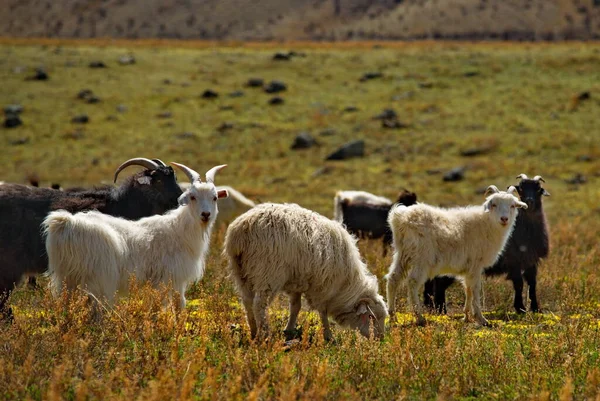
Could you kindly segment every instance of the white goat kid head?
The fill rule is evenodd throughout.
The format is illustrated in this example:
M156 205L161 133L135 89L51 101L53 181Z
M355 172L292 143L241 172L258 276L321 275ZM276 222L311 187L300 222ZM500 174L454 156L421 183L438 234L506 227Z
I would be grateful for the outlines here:
M501 226L508 227L512 226L516 218L518 212L517 209L522 208L527 209L527 204L519 200L515 195L517 193L517 189L513 186L509 187L506 192L504 191L499 191L497 187L491 184L487 189L485 195L487 197L485 202L483 205L485 212L490 214L490 218L498 222Z
M216 172L227 166L223 165L215 166L206 173L206 181L204 184L200 178L200 174L188 167L182 164L171 162L171 163L185 173L191 183L190 187L178 198L178 203L183 206L188 205L192 213L196 214L199 219L207 224L214 221L218 212L217 204L217 200L221 198L226 198L228 194L227 190L217 190L214 184L214 177Z

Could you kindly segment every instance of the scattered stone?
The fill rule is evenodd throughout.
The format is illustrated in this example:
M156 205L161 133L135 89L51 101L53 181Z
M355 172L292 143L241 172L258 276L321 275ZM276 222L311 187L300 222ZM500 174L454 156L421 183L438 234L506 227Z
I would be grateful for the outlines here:
M269 83L269 84L265 86L264 91L271 94L282 92L287 90L287 86L284 82L276 80L274 80Z
M157 114L156 117L159 118L163 119L172 118L173 115L172 112L168 111L162 111Z
M93 95L93 91L89 89L83 89L78 92L77 97L79 99L85 100L89 98L89 97Z
M209 89L207 89L202 93L201 98L208 99L213 99L218 97L219 96L217 92L213 90Z
M232 105L223 105L222 107L221 105L219 109L222 111L229 111L234 109L234 106Z
M418 85L421 88L425 89L429 89L433 88L433 83L429 82L419 82Z
M101 101L99 97L95 95L92 95L88 97L86 101L88 102L86 103L92 104L99 103Z
M131 54L127 55L124 55L120 57L119 57L118 61L120 65L132 65L136 63L136 61L135 57Z
M33 76L29 77L30 80L36 80L40 81L47 80L49 79L49 75L47 73L44 68L40 67L38 68L36 68L35 73Z
M287 61L291 60L291 56L290 53L284 53L278 52L274 54L272 58L275 61Z
M581 155L577 157L577 161L582 162L590 162L594 160L594 158L590 155Z
M296 136L294 141L290 148L293 150L302 149L307 149L317 144L317 143L314 137L307 132L302 132Z
M460 181L464 179L465 171L466 169L463 167L456 167L445 173L443 177L443 181L448 182L455 182Z
M365 150L365 144L363 140L356 140L347 143L339 148L328 156L327 156L326 160L343 160L348 159L354 157L360 157L364 156Z
M234 124L229 122L223 122L216 130L222 133L226 131L230 130L234 128Z
M359 111L359 108L355 106L348 106L344 108L343 111L347 113L355 112Z
M195 133L186 131L186 132L179 133L174 135L176 138L181 139L196 139L197 137L197 135Z
M23 138L19 138L9 141L9 144L15 146L27 144L30 140L30 138L28 137L21 137Z
M76 123L85 124L89 122L89 118L88 115L84 114L82 114L72 118L71 122L74 123Z
M367 82L365 81L376 79L384 77L382 76L384 75L380 72L368 72L364 74L363 74L361 78L360 77L360 82Z
M263 87L264 83L264 80L261 78L251 78L247 81L246 86L249 87Z
M327 128L323 130L318 134L321 136L332 136L336 134L336 130L332 128Z
M23 123L18 113L6 113L6 110L5 112L5 116L4 127L7 128L14 128L19 126L23 124Z
M384 109L381 113L373 117L373 119L387 120L388 119L397 119L398 116L394 109Z
M245 95L243 91L239 90L235 91L234 91L228 94L229 97L234 98L243 97Z
M580 101L589 100L591 97L591 93L588 91L584 91L577 95L577 100Z
M93 61L89 63L89 68L107 68L106 64L102 61Z
M587 182L587 178L582 174L580 173L576 173L572 178L565 180L566 183L571 184L577 185L578 184L583 184Z
M4 107L4 113L7 117L10 114L20 114L23 110L23 106L19 104L11 104L13 105L8 105Z
M284 99L278 96L271 98L268 103L271 105L280 105L284 104Z
M167 78L165 80L164 78L162 82L164 85L168 85L172 84L172 80Z
M400 129L407 128L410 126L400 121L396 118L391 118L393 119L386 119L382 120L382 128L391 129Z
M463 73L463 76L466 77L475 77L480 75L480 72L475 70L470 70L472 71L467 71Z
M125 113L128 109L128 107L127 106L123 104L120 104L116 106L116 111L120 113Z

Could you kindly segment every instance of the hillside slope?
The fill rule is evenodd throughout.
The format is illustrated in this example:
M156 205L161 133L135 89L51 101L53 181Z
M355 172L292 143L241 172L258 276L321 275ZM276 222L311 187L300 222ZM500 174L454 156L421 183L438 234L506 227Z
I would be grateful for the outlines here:
M86 38L95 37L213 39L245 40L282 39L374 39L453 38L558 39L570 38L587 39L600 37L600 0L62 0L58 2L50 0L3 0L0 30L1 36Z

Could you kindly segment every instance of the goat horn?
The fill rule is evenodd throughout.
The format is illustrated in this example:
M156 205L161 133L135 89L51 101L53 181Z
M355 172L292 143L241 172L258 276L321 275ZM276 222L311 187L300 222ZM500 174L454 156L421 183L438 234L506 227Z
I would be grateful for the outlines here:
M167 166L164 162L159 159L151 159L162 167L167 167Z
M507 193L511 194L515 195L514 194L517 190L515 186L511 185L509 188L508 186Z
M515 178L520 179L528 179L528 176L526 174L522 173L523 174L520 174Z
M490 194L496 193L500 192L496 186L495 185L492 185L488 186L485 192L485 193L484 197L485 195L486 197Z
M533 180L538 181L544 182L545 184L545 181L541 175L538 175L534 177Z
M200 174L185 165L174 162L169 162L172 164L177 167L182 171L185 173L189 180L193 183L197 181L202 183L200 176Z
M216 166L210 169L206 174L206 181L210 183L214 183L214 177L216 173L217 172L223 168L224 168L228 165L224 164L226 165L222 165Z
M159 165L155 162L149 159L145 158L132 158L119 166L115 173L114 178L114 182L116 182L119 173L124 169L129 166L134 165L139 165L145 167L149 170L153 170L159 168Z

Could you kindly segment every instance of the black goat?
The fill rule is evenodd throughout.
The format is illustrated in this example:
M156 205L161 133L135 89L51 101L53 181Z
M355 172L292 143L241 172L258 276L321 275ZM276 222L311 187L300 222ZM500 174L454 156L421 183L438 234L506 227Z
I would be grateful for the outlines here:
M392 232L387 222L388 215L393 205L391 204L376 204L365 201L354 201L351 199L339 199L339 205L336 206L341 208L341 221L349 232L360 238L383 238L383 255L387 255L387 249L392 243L393 237ZM414 205L417 201L417 195L413 192L404 190L399 193L396 203L408 206Z
M0 315L11 318L12 310L5 305L14 285L20 282L23 276L43 273L47 269L48 261L40 224L50 211L63 209L73 213L93 209L111 215L133 220L156 214L161 214L178 206L178 198L182 193L175 176L173 169L157 159L134 158L127 161L120 166L115 173L115 182L120 171L131 165L140 165L147 169L128 177L120 186L105 186L92 189L81 189L66 191L15 184L3 184L0 188Z
M517 313L524 313L526 308L523 302L523 277L527 283L532 312L540 312L536 294L537 276L537 267L540 260L549 254L549 237L547 224L542 204L542 197L551 195L540 185L545 180L539 175L530 180L525 174L521 174L517 177L521 180L517 188L520 198L529 205L527 209L521 209L518 214L513 233L507 243L503 253L493 266L486 268L484 272L486 276L493 276L506 274L506 279L512 281L515 293L514 300L514 307ZM434 308L440 313L446 313L445 291L456 280L452 277L440 276L426 282L424 292L425 305Z

